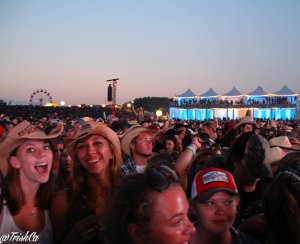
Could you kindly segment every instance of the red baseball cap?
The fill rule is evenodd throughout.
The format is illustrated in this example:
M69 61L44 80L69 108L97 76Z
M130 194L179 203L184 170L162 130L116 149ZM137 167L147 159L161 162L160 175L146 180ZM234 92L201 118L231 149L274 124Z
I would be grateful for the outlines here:
M196 198L201 203L203 203L216 193L220 191L225 191L230 193L234 195L238 195L238 191L232 175L228 172L224 170L217 168L209 168L199 172L195 177L192 185L191 194L191 198Z
M159 130L158 126L154 125L150 125L149 127L148 125L148 129L152 130L156 132L159 132Z
M235 123L231 122L226 125L226 129L227 131L230 127L231 125L234 129L235 127Z

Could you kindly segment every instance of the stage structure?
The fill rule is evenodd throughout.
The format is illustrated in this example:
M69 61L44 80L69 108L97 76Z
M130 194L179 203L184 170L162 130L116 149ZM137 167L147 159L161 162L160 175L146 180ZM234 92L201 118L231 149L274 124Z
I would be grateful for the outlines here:
M116 115L115 114L116 100L117 81L120 79L118 78L114 79L107 80L107 82L111 82L108 87L108 99L107 99L110 104L111 102L111 105L113 109L112 114Z
M298 94L292 91L285 85L280 91L271 94L264 91L260 86L252 92L247 94L243 94L234 87L231 91L222 95L218 95L212 88L206 92L198 96L189 89L184 93L180 95L176 95L173 97L173 101L170 105L169 113L171 118L178 118L182 120L201 120L212 119L215 117L219 118L234 119L241 118L247 115L255 119L257 118L264 119L297 119L297 110L299 110L298 104Z

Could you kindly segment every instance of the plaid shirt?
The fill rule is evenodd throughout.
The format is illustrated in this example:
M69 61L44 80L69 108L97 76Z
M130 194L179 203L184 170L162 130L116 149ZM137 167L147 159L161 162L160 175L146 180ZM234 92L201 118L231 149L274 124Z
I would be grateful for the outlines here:
M137 173L136 167L136 163L134 161L132 157L129 157L128 160L127 160L122 163L120 168L122 173L125 175L134 174L132 173Z

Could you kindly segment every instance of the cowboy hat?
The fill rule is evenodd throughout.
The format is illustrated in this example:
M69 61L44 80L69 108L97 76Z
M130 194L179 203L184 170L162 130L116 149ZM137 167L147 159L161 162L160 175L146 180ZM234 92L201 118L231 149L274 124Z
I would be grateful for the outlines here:
M140 133L147 132L152 136L153 135L157 133L145 127L139 125L135 125L128 129L126 133L123 136L121 140L121 148L123 153L127 156L131 156L130 148L130 144L134 138L140 134Z
M77 141L86 137L90 135L99 135L103 137L107 140L113 145L115 158L117 165L121 165L122 161L120 145L119 139L117 135L113 130L101 123L93 122L95 121L89 121L91 122L86 122L77 132L74 136L73 138L63 138L63 140L66 146L68 152L73 160L74 162L76 158L76 154L75 147Z
M63 125L59 125L52 131L51 131L49 135L46 135L45 132L33 125L26 121L23 122L11 129L10 133L6 136L5 140L1 143L0 148L0 169L4 176L7 174L9 159L12 152L24 142L29 139L36 140L42 139L43 140L50 140L51 145L54 150L60 138L61 133L63 129Z
M296 138L290 137L289 138L289 139L291 143L293 149L295 149L300 150L300 143Z
M287 154L279 147L272 147L270 150L270 164L277 161L279 161Z
M270 147L280 147L283 151L287 152L285 151L291 151L298 150L293 148L289 139L287 136L278 136L280 137L276 137L269 140Z
M241 125L245 124L249 124L253 125L254 129L255 128L257 127L257 123L256 125L255 121L253 121L251 117L247 116L246 116L241 119L241 120L237 125L236 123L235 129L238 129Z

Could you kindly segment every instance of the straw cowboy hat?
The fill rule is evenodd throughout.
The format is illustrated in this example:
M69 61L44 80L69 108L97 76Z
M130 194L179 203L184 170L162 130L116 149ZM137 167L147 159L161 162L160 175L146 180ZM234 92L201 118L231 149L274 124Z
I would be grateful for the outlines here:
M28 121L24 121L12 129L0 146L0 169L3 175L6 176L8 168L9 158L12 152L24 142L29 139L35 140L42 139L46 139L50 140L51 145L54 150L60 138L61 133L63 129L63 125L59 125L48 135L45 134L45 132L35 126L31 125Z
M117 135L113 130L101 123L93 122L95 121L89 121L91 122L86 122L77 132L74 136L73 138L64 138L63 140L66 146L68 152L73 160L74 162L76 158L76 154L75 147L77 141L86 137L90 135L98 135L103 137L110 142L113 146L114 150L114 154L116 162L117 165L121 165L122 161L120 144L119 139Z
M273 174L275 173L277 169L279 164L280 164L280 160L286 155L289 153L287 151L287 153L283 151L280 147L272 147L270 150L271 154L270 152L270 164Z
M287 126L283 126L282 130L285 132L291 132L293 129L293 127Z
M210 148L206 148L208 149L198 149L196 153L192 158L189 164L189 167L193 167L191 166L195 163L198 163L194 161L201 155L207 154L213 156L213 155L217 155L218 153L214 150Z
M147 132L152 136L153 135L157 133L145 127L139 125L135 125L128 129L126 133L123 136L121 140L121 148L123 153L127 156L131 156L130 149L130 144L134 138L140 134L140 133Z
M288 151L293 151L298 150L293 148L291 143L288 137L286 136L278 136L280 137L276 137L269 140L270 147L280 147L283 151L287 152Z
M295 138L290 137L289 139L291 143L293 149L295 149L300 150L300 142Z
M138 125L140 124L136 121L132 120L133 121L129 121L128 124L131 125Z
M80 118L80 119L86 122L90 121L94 121L93 118L87 117L84 117Z
M254 128L258 127L257 126L256 122L252 120L252 118L248 116L245 116L245 118L244 116L238 124L236 124L235 129L238 129L241 125L245 124L249 124L253 125Z
M272 147L270 150L270 164L277 161L279 161L288 153L286 153L279 147Z

